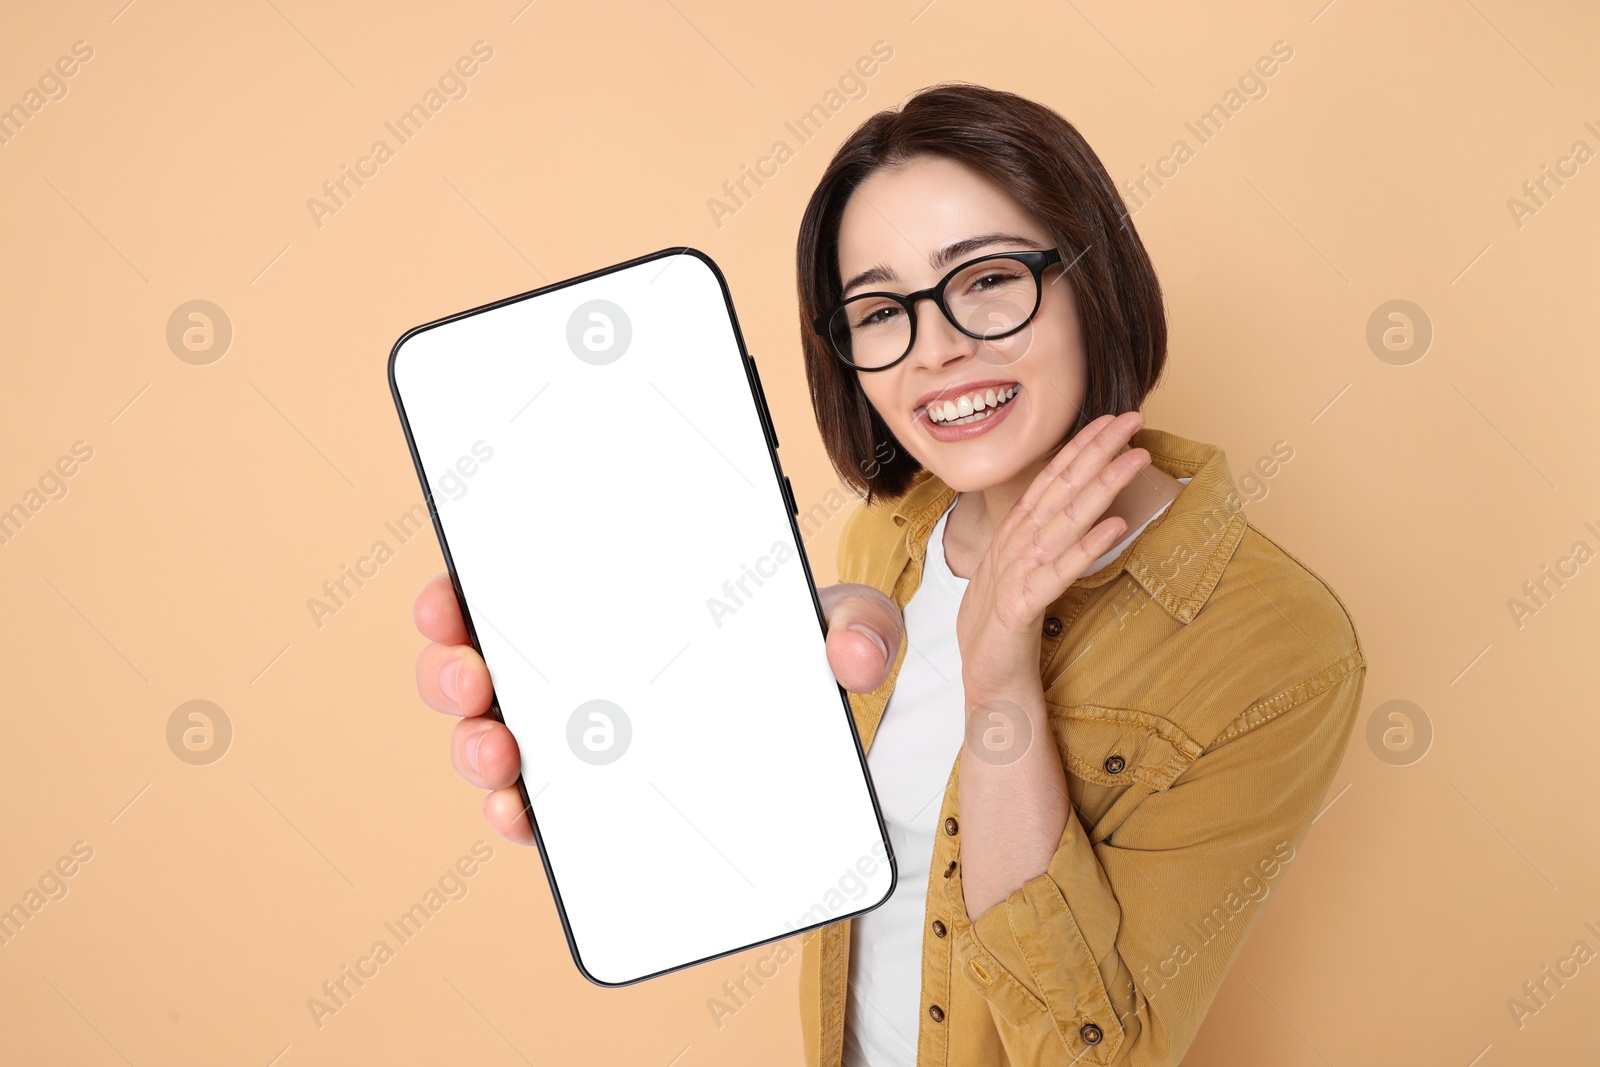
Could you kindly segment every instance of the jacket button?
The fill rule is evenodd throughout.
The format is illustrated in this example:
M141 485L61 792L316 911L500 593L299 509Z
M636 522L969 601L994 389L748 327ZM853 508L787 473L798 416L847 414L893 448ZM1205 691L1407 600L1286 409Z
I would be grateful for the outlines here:
M929 1008L929 1016L936 1022L943 1022L945 1015L943 1009L937 1005L931 1005Z
M952 860L944 871L944 877L947 879L951 877L955 870L957 865L956 861Z
M953 817L947 817L944 821L944 829L947 835L953 836L957 834L958 830L958 821Z
M1123 771L1126 766L1126 761L1119 755L1113 755L1106 759L1104 766L1105 770L1111 774L1117 774Z
M1063 628L1059 619L1053 616L1047 618L1044 623L1043 630L1044 634L1049 637L1058 637L1062 632Z
M1086 1023L1080 1029L1080 1037L1087 1044L1092 1046L1100 1043L1103 1037L1102 1032L1098 1026L1092 1023Z
M947 929L944 923L939 920L932 921L932 929L936 936L942 938L946 937Z

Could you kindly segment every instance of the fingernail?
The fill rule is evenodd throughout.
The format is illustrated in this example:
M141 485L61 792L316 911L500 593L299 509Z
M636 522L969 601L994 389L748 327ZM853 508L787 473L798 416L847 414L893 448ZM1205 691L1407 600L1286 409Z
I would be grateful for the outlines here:
M478 731L470 736L464 747L464 758L469 767L476 773L482 775L481 769L478 764L478 754L484 735L488 732L487 728Z
M459 705L459 676L462 658L458 655L442 668L438 677L438 682L440 690L450 701Z
M848 630L862 634L868 637L873 644L887 661L890 656L882 638L873 630L863 625L857 624L847 626Z

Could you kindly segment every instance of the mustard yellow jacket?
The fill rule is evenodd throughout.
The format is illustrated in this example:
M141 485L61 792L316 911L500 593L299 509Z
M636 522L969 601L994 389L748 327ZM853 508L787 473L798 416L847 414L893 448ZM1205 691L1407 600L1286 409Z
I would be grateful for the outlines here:
M1240 947L1321 806L1356 722L1366 672L1363 651L1345 606L1324 580L1248 522L1223 450L1146 426L1131 441L1172 477L1193 477L1173 502L1112 564L1072 584L1043 620L1041 678L1074 809L1048 868L971 923L963 905L957 757L943 799L940 838L928 871L899 870L899 878L927 878L917 1067L1080 1064L1164 1067L1180 1063ZM852 512L839 545L839 580L873 585L904 608L919 586L929 533L956 492L925 470L905 494ZM806 1060L813 1067L841 1064L850 946L849 919L802 934L801 1008ZM882 687L849 698L863 744L869 748L905 656L904 642Z

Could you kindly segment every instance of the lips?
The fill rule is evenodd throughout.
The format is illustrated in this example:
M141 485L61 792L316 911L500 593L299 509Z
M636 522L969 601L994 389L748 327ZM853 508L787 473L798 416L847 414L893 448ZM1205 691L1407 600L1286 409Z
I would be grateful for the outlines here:
M958 424L969 419L978 421L991 416L1000 408L1008 405L1020 390L1020 386L1013 385L1008 387L992 387L963 394L957 398L932 401L925 410L927 419L931 422L942 425Z
M956 402L963 396L969 396L977 391L992 388L997 389L1019 385L1014 380L1002 379L985 379L952 384L929 392L918 399L913 414L917 418L922 417L930 404L936 400Z
M917 424L934 440L948 444L953 444L970 441L996 432L998 427L1007 422L1021 400L1024 392L1020 385L1014 385L1012 399L992 407L986 406L969 415L961 416L957 408L958 416L949 423L934 421L927 408L916 419ZM944 402L936 399L929 408L944 408ZM1010 391L1002 388L997 391Z

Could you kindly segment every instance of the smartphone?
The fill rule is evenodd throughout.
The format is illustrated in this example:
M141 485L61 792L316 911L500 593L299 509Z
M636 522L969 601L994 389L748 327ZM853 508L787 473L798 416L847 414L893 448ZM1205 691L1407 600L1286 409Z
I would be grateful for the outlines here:
M780 467L776 432L722 272L701 250L676 246L417 326L392 346L388 375L399 418L473 646L481 653L495 686L494 716L510 728L522 753L519 786L573 960L584 977L603 987L632 984L866 912L890 897L896 878L893 855L848 702L826 659L824 617L805 551L792 486Z

